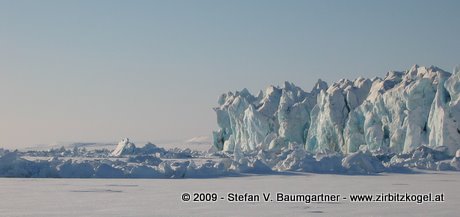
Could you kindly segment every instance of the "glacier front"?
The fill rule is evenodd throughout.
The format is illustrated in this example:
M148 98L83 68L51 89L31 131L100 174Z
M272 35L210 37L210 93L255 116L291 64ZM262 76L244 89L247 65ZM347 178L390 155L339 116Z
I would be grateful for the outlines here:
M453 156L460 147L460 68L456 68L452 74L434 66L426 67L416 65L404 72L392 71L387 73L385 78L358 78L353 81L343 79L329 86L320 79L309 93L291 83L287 82L281 87L270 86L264 91L255 96L246 89L221 95L218 100L218 107L214 108L217 115L217 122L220 129L213 133L213 144L217 149L234 153L251 152L259 150L279 150L290 145L301 145L310 153L353 153L363 148L374 151L381 151L385 153L406 153L414 150L422 145L443 150Z

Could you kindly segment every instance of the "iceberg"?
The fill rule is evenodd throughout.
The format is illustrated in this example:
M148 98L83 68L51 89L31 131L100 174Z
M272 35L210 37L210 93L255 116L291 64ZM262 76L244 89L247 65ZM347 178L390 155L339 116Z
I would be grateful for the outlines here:
M24 159L19 156L17 152L8 152L3 154L0 158L0 177L14 177L35 178L58 177L56 169L47 161L31 161Z
M95 172L94 168L93 167L90 163L84 163L72 162L72 160L69 160L58 166L58 171L59 177L74 178L91 178Z
M99 165L99 166L95 171L95 172L94 176L97 178L122 178L125 176L123 172L124 171L120 169L115 167L114 165L111 165L103 163Z
M360 150L347 156L347 157L343 158L342 162L342 166L349 171L347 172L349 173L364 174L370 174L382 172L386 169L385 168L384 166L378 158L374 156L369 152L364 152Z
M129 139L130 138L123 138L118 144L111 154L113 156L118 157L123 155L134 154L136 149L136 148L135 144L130 142Z

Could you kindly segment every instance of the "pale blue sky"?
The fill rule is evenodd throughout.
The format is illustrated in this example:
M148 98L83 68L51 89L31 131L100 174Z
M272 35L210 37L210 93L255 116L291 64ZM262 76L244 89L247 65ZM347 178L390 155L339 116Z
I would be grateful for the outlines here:
M404 70L414 64L435 65L449 71L460 62L460 1L206 1L26 1L0 1L0 97L2 101L0 108L0 147L17 147L58 142L84 141L111 142L125 136L135 141L153 141L184 139L200 135L209 135L216 127L213 107L221 93L246 87L255 92L271 84L278 85L287 80L309 90L319 77L329 82L344 78L383 76L388 70Z

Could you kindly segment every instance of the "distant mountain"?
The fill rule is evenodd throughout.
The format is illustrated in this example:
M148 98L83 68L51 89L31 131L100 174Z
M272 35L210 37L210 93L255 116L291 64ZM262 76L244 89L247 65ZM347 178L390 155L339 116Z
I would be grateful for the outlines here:
M103 149L113 150L116 146L116 144L112 143L106 143L86 142L77 142L73 143L69 142L67 143L61 143L43 144L35 145L28 147L24 148L23 150L27 151L32 150L44 150L55 149L63 147L67 149L72 149L76 147L79 148L84 148L88 150Z
M212 142L212 138L209 136L196 136L198 137L194 137L185 141L185 143L190 144L211 144Z

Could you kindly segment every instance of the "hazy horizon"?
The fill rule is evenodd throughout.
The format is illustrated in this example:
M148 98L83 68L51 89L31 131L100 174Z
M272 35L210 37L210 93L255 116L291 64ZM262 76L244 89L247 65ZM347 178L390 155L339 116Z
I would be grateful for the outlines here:
M331 83L342 78L348 78L384 76L389 70L406 70L415 64L427 66L435 65L449 72L460 63L460 19L458 15L459 1L404 1L226 1L0 1L0 96L3 101L0 111L0 147L16 148L59 142L116 142L122 137L128 137L135 141L148 141L183 140L197 136L208 135L217 128L213 107L217 105L217 99L222 93L248 88L253 94L270 85L281 85L285 81L289 81L309 91L319 78Z

